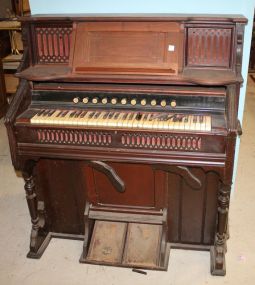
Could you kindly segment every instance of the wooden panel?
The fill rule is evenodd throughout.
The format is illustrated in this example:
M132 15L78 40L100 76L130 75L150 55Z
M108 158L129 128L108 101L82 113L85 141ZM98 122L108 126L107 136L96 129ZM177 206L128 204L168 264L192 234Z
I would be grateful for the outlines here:
M107 176L95 170L94 171L95 190L97 194L98 203L103 204L126 205L136 206L151 207L155 207L155 197L154 176L153 169L149 166L145 165L133 164L129 164L112 163L110 164L116 172L119 177L124 181L126 188L124 193L117 192L111 183Z
M181 54L181 49L180 44L181 40L180 25L177 23L153 23L145 22L141 23L129 22L122 22L118 23L112 22L95 23L89 22L87 23L81 23L77 24L76 33L76 37L74 45L73 72L77 73L90 72L130 73L159 73L176 74L178 70L178 61Z
M193 189L184 182L186 181L182 181L182 217L181 238L182 242L187 242L200 243L201 239L203 223L204 193L204 187L203 187L197 191ZM198 169L192 169L192 173L199 176L200 179L204 180L204 175L202 171Z
M70 46L72 32L72 28L70 24L66 25L65 24L57 25L51 25L50 24L43 26L39 25L35 26L34 33L36 34L34 35L36 42L37 62L40 63L46 64L53 63L51 64L57 63L59 64L68 63L69 60Z
M47 216L47 220L50 231L73 234L84 234L84 218L85 200L86 190L85 186L82 182L80 169L81 169L80 163L76 161L50 160L40 160L37 166L37 172L36 180L38 199L39 200L45 201L45 205Z
M7 108L7 104L6 89L5 83L3 70L2 67L2 62L0 58L0 118L4 115Z
M205 221L204 222L204 233L203 242L206 244L211 244L214 242L214 238L216 227L217 207L217 203L219 184L219 180L218 175L212 172L207 174L206 181L206 189L205 204L206 202L204 217Z
M187 57L187 66L194 67L199 66L210 67L231 68L232 60L231 56L232 46L232 28L205 27L189 27L187 30L187 51L186 49Z
M200 169L193 168L192 171L202 182L203 186L200 190L194 190L189 186L186 183L183 178L175 174L168 174L168 241L172 242L189 243L212 245L214 241L216 221L217 211L217 197L219 178L216 173L209 172L207 175Z
M168 177L168 240L172 242L178 242L180 241L181 221L181 200L182 194L181 181L181 177L175 174L169 172Z

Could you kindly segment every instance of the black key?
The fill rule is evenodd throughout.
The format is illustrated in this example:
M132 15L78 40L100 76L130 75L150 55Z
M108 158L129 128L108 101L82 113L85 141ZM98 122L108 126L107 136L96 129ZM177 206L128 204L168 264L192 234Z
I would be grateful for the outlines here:
M194 116L193 119L193 123L197 123L197 116Z
M173 122L177 122L178 120L176 113L175 116L174 114L172 118Z
M77 111L73 111L69 116L71 118L73 118L75 115Z
M199 116L199 122L202 123L203 123L204 119L204 116Z
M56 110L51 110L47 115L48 117L52 116L55 111Z
M93 119L97 119L99 117L100 113L101 112L97 112L94 117Z
M76 118L78 118L82 112L80 109L79 112L78 110L74 116Z
M64 111L63 111L61 115L61 117L65 117L68 112L68 110Z
M80 114L80 118L84 118L87 112L88 111L84 111Z
M122 119L123 120L125 120L127 118L128 114L129 113L125 113Z
M108 117L109 113L106 113L103 117L103 119L106 119Z
M139 112L136 117L136 120L141 120L142 116L141 112L140 114Z
M56 117L58 117L62 116L62 114L64 111L65 110L61 110Z
M40 116L45 112L44 108L43 110L41 110L36 114L39 116Z
M50 110L46 109L48 110L45 110L42 114L43 117L46 117Z
M96 113L93 112L91 113L90 113L87 119L91 119L94 115Z

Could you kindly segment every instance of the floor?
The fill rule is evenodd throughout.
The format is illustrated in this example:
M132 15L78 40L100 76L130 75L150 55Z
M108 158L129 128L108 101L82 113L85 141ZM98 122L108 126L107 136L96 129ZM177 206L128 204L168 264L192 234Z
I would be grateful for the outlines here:
M30 220L23 189L23 180L15 174L11 164L6 134L2 119L0 122L0 226L1 230L0 241L0 285L22 284L26 285L33 284L74 284L113 285L117 284L128 285L133 284L140 285L147 284L176 285L187 284L191 285L210 284L242 284L251 285L255 284L255 240L255 220L254 207L255 193L254 189L255 163L255 83L249 79L243 127L244 132L241 139L241 143L235 190L232 196L230 215L230 231L231 237L228 242L227 265L227 277L211 277L209 270L209 252L171 250L169 268L167 272L148 271L146 275L135 273L128 269L101 266L78 264L82 248L82 241L76 241L53 239L41 259L37 260L27 259L26 255L29 245Z

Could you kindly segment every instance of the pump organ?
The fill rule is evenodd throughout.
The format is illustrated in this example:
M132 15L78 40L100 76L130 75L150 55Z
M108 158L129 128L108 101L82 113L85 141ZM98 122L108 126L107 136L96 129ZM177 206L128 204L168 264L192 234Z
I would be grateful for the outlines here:
M82 262L154 269L167 269L169 248L181 248L211 250L211 272L215 275L225 275L226 240L228 236L228 214L236 136L242 132L237 117L240 86L242 82L241 72L243 36L246 19L238 15L207 16L203 15L133 15L69 15L40 15L21 19L25 49L23 61L16 75L21 79L19 87L5 120L8 133L13 165L24 174L26 195L32 223L29 257L39 259L52 237L83 239L84 243L80 260Z

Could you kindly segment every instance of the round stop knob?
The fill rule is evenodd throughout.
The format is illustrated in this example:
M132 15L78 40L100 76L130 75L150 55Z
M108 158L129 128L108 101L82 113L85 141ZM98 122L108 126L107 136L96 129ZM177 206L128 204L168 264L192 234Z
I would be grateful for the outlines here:
M144 106L145 106L147 102L146 103L146 99L142 99L141 101L141 105Z
M151 106L156 106L157 103L155 99L154 98L151 102Z
M162 100L160 104L161 104L162 107L165 107L166 105L166 100Z
M136 99L132 99L131 101L131 105L134 105L132 106L136 105L137 101Z
M102 101L103 104L107 104L108 100L107 98L103 98Z
M78 97L74 97L76 98L73 98L73 103L77 104L79 102L79 98Z
M89 98L88 97L84 97L86 98L83 98L83 103L86 104L89 102Z
M98 98L96 97L92 99L92 103L95 104L99 103L98 102Z

